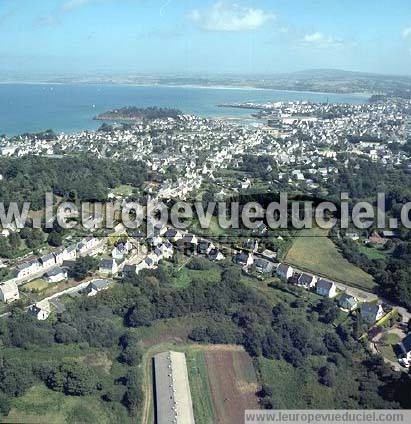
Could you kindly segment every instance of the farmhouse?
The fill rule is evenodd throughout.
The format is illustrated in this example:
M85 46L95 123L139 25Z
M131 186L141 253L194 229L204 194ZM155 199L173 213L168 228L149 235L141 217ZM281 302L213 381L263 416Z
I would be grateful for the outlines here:
M0 283L0 301L2 301L6 303L10 303L14 301L19 299L19 292L17 284L12 280L11 280L4 282Z
M155 393L156 399L156 424L168 424L172 423L179 424L195 424L192 401L189 383L185 354L181 352L176 352L171 351L158 354L154 356Z
M336 287L335 283L324 279L321 279L317 282L316 289L317 294L327 297L331 298L335 296L336 296Z
M367 302L366 302L362 305L361 310L361 315L364 320L365 321L370 324L373 324L381 318L384 314L383 307L379 304Z

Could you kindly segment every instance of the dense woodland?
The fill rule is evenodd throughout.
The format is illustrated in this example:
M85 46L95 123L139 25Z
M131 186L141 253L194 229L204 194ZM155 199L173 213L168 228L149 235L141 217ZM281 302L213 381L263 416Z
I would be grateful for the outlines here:
M189 337L195 342L220 343L241 343L254 358L262 357L284 361L307 373L316 374L320 384L337 390L332 407L361 408L384 408L411 407L409 393L411 380L404 374L393 374L379 357L370 356L357 338L361 329L347 325L340 325L336 328L329 324L337 315L334 303L324 299L316 304L309 304L298 298L290 305L280 302L273 307L264 296L242 282L239 269L227 264L221 267L221 280L215 283L194 280L187 288L179 289L170 286L167 272L162 268L136 276L93 298L81 298L69 301L66 311L53 321L40 322L16 308L9 319L0 320L0 342L3 347L0 356L0 411L7 415L12 397L23 395L31 386L42 383L52 390L71 396L97 395L105 402L124 405L133 416L139 412L142 400L140 365L142 354L140 343L131 329L150 326L158 320L203 314L202 324L193 327ZM118 351L117 362L121 365L122 375L103 374L92 367L83 366L74 360L60 360L51 356L26 355L31 351L40 348L50 350L57 345L69 347L75 345ZM261 396L262 407L276 407L276 399L270 395L272 388L264 384ZM309 358L326 358L325 365L313 368Z
M31 209L42 209L46 192L52 192L56 195L73 200L88 201L105 201L110 189L122 184L130 184L138 188L147 178L147 170L143 163L131 160L121 161L101 159L85 155L76 157L50 158L35 156L28 156L20 158L0 158L0 173L4 176L0 186L0 197L6 206L11 202L21 203L25 201L31 201Z

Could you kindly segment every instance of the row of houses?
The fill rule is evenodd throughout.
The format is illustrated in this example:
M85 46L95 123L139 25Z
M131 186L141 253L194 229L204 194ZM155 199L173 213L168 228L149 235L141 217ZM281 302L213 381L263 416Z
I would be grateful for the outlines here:
M19 280L28 278L41 272L49 269L55 266L61 266L66 261L73 261L78 258L76 257L85 256L95 249L99 246L99 240L90 236L80 241L79 243L73 244L65 248L61 248L51 253L24 262L15 268L14 277Z
M301 273L295 272L294 268L285 264L279 264L276 271L278 277L298 286L302 287L307 290L314 289L316 293L324 297L333 298L337 296L337 287L335 282L306 273ZM381 304L370 302L363 302L360 307L361 316L364 321L369 324L373 324L382 318L385 314ZM358 299L355 297L344 292L338 299L338 304L343 310L352 311L358 308L359 304Z
M93 237L86 237L78 243L69 246L65 248L60 248L53 252L42 256L38 258L34 258L26 261L17 266L14 270L12 279L0 283L0 301L7 303L11 303L19 298L18 284L25 280L29 280L42 275L45 280L50 283L55 283L63 280L67 278L67 270L61 266L66 262L70 262L75 261L78 257L85 256L94 250L100 245L99 240Z

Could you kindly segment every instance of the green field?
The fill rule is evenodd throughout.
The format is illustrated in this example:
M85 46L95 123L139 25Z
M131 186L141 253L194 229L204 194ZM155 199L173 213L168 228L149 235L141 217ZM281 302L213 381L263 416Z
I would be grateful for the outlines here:
M189 377L190 387L193 403L193 407L196 423L201 424L207 424L214 421L214 417L213 406L207 373L206 365L203 351L195 350L191 349L186 352L187 365Z
M370 259L373 260L373 259L380 260L386 259L386 257L381 251L374 247L364 245L360 245L358 248L359 252L365 255Z
M117 403L110 404L102 401L97 397L87 396L82 397L74 396L66 396L62 393L53 391L42 385L38 385L31 388L24 396L13 399L13 407L4 422L11 423L51 423L55 424L80 423L95 424L93 423L109 424L115 422L127 423L131 422L126 409Z
M288 252L285 261L291 265L306 271L338 281L364 289L371 290L375 285L372 277L359 268L353 265L342 256L333 242L327 236L327 230L316 228L311 229L306 229L301 231Z
M318 383L316 370L327 362L325 357L310 357L306 366L297 368L282 360L273 360L261 357L258 360L258 364L263 383L268 384L273 390L272 400L276 409L310 409L314 404L316 408L325 409L331 405L338 405L336 398L338 399L338 391L342 392L350 389L350 385L340 384L336 383L335 387L331 388ZM340 381L344 382L343 376Z
M42 279L36 279L24 285L23 287L28 290L33 291L39 292L44 290L50 286L51 285L44 280Z
M133 192L133 187L129 185L120 185L113 189L113 193L118 196L126 196L124 197L130 196Z
M209 269L203 270L192 270L184 266L177 270L172 272L171 280L171 284L175 287L180 288L187 287L191 282L195 280L204 281L211 283L217 283L220 279L220 268L216 265Z
M227 230L225 230L220 227L216 217L214 215L212 218L211 216L210 224L208 228L202 228L198 218L194 219L191 228L190 226L191 230L192 231L196 234L206 237L216 237L223 236L227 234Z

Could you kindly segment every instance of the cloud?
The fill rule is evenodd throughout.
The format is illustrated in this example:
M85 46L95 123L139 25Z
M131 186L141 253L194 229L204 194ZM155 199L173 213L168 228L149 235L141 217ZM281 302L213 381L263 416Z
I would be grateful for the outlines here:
M58 18L50 14L49 15L41 16L36 19L33 21L33 25L37 27L53 27L57 26L61 23L60 22Z
M62 7L63 11L68 12L85 5L91 2L93 0L69 0L65 2Z
M223 31L227 32L234 31L241 31L254 30L260 27L269 20L275 19L275 15L264 11L260 9L242 7L234 3L217 2L208 9L199 10L197 9L192 11L189 15L189 19L202 29L209 31Z
M310 33L305 35L302 40L302 44L306 46L310 46L318 48L326 48L337 47L343 45L343 40L339 39L329 36L327 36L320 32Z
M407 27L409 28L405 28L403 31L403 33L402 33L404 38L408 38L410 37L411 39L411 27Z

